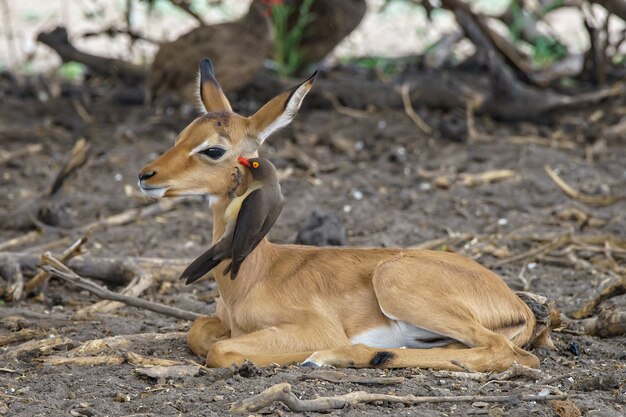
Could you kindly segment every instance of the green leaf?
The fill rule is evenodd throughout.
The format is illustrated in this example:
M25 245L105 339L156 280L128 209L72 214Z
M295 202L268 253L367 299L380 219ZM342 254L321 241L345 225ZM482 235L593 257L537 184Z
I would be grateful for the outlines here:
M64 64L59 68L59 74L65 79L71 81L77 81L82 79L86 71L86 66L80 63L72 61Z

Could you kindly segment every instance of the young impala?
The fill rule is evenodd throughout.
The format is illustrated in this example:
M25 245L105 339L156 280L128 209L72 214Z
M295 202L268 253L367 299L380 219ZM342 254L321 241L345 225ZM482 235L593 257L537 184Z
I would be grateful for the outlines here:
M536 321L529 307L508 288L501 278L472 260L449 252L374 248L322 248L294 245L276 245L264 239L242 265L236 280L222 274L227 261L213 269L219 292L216 317L203 317L194 322L188 336L189 346L195 353L206 357L207 366L224 367L250 360L258 365L302 363L315 366L366 367L416 367L459 370L458 363L479 371L503 370L516 363L538 368L539 358L521 348L533 338ZM243 177L236 175L238 156L252 157L273 132L291 122L315 80L315 75L271 100L251 117L235 114L214 76L209 60L201 62L200 97L207 113L194 120L181 132L172 148L142 169L139 175L140 186L144 193L157 198L209 194L213 215L213 243L224 233L224 210L232 197L245 193L251 174L242 168ZM199 248L189 256L199 255L205 249Z

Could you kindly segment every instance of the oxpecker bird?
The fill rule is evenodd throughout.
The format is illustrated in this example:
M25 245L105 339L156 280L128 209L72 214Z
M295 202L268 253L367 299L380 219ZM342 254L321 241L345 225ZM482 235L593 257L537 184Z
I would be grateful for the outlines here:
M274 165L269 160L262 158L253 158L249 159L241 157L237 161L249 170L252 176L252 181L247 190L243 195L233 198L225 210L224 219L226 225L224 233L218 242L190 264L181 275L180 279L186 279L186 284L190 284L203 276L224 260L231 259L231 263L224 270L225 275L230 272L231 280L236 278L240 267L244 260L256 247L267 234L276 221L282 209L284 200Z

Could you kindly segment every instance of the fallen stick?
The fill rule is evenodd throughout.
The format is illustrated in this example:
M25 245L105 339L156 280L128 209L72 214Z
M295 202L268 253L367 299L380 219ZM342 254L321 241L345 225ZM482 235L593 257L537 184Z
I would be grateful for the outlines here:
M73 146L64 164L59 172L58 172L56 177L48 192L48 196L52 196L58 192L69 177L79 169L85 165L89 158L90 145L85 138L79 138Z
M200 366L188 365L174 365L172 366L155 366L143 367L135 369L135 373L155 379L181 379L198 375L202 369Z
M565 194L570 197L581 202L592 205L607 206L626 199L626 195L612 196L614 195L600 196L594 196L585 194L577 190L568 184L549 166L545 166L544 168L548 175Z
M369 403L381 401L411 405L429 403L474 402L489 402L534 401L562 400L567 398L567 394L543 395L514 395L492 396L471 395L463 396L416 396L412 395L400 396L386 394L370 393L361 391L327 397L322 397L310 400L301 400L292 392L290 383L279 383L252 397L235 402L230 409L230 413L238 413L255 412L277 401L284 403L293 412L319 412L342 408L362 403Z
M361 118L370 117L373 112L356 109L342 105L336 95L330 92L324 92L323 95L328 100L336 111L341 114L356 118Z
M147 342L151 342L155 343L176 340L185 340L187 334L183 332L173 332L169 333L142 333L126 335L120 335L87 341L68 352L68 356L77 356L94 355L105 351L116 350L130 350L135 343Z
M63 346L72 346L75 344L73 340L65 337L52 337L44 339L29 341L8 349L7 351L0 355L0 359L16 359L24 355L30 354L34 352L38 354L44 354L56 348Z
M416 126L424 133L428 135L432 133L432 129L415 111L412 105L410 95L410 88L409 83L405 83L400 87L400 92L402 99L404 110L407 115Z
M41 331L30 329L23 329L16 332L11 333L8 335L0 337L0 347L13 343L27 341L43 335Z
M461 233L463 234L454 234L450 236L430 240L414 245L408 247L408 249L432 249L437 248L443 246L455 246L455 245L477 237L471 234Z
M558 237L559 238L539 247L532 249L520 254L507 258L495 263L493 267L498 267L506 264L512 262L523 260L530 260L548 252L565 244L570 243L572 239L570 234L569 234Z
M28 145L15 151L10 152L2 151L0 154L0 166L8 162L19 158L33 155L42 151L43 149L43 145L38 143L39 144L34 144Z
M471 380L479 382L484 382L488 381L489 374L481 372L467 372L449 371L443 370L439 371L433 372L433 375L437 377L445 377L463 379Z
M120 294L132 297L138 297L155 283L153 276L139 269L138 268L136 277L123 289L120 292ZM126 304L117 301L103 300L92 305L82 308L76 312L77 317L88 316L99 313L110 313Z
M103 299L117 301L133 306L146 309L161 314L186 320L193 320L203 316L197 313L176 308L153 302L135 297L128 296L113 292L101 286L78 275L68 268L61 262L49 253L42 255L42 268L50 274L62 279L75 286L86 290Z
M469 187L473 187L479 185L485 184L489 184L511 178L516 176L516 172L508 169L501 170L495 170L472 174L473 173L462 173L459 177L463 186Z
M184 362L168 359L151 357L147 357L137 354L133 352L127 352L124 356L127 362L134 365L153 366L165 367L185 365Z
M546 378L546 374L542 371L538 369L531 368L521 365L517 363L513 363L513 365L507 370L489 377L489 380L494 380L501 381L508 380L513 378L522 377L530 379L536 381Z
M102 356L67 357L51 356L37 359L38 362L42 362L51 365L71 365L88 366L111 365L116 365L124 363L126 360L122 355L104 355Z
M81 255L67 261L67 265L79 275L105 282L110 285L127 285L135 275L134 268L138 268L151 274L158 282L169 281L176 281L186 266L191 263L192 259L180 259L137 257L100 257ZM27 252L0 252L0 261L14 261L18 263L23 271L35 271L39 268L40 256Z
M40 230L33 230L23 235L0 243L0 251L3 251L7 249L37 240L42 234Z
M597 317L586 319L582 321L582 324L586 334L593 336L605 337L616 337L626 335L626 311L617 310L615 306L612 306L607 308L603 308Z
M313 370L315 371L301 375L296 379L301 380L318 379L333 383L353 383L365 385L390 385L399 384L405 381L405 377L373 377L350 375L337 371L325 370Z
M577 319L582 319L591 316L594 312L597 306L604 301L610 298L621 295L626 293L626 276L618 276L613 279L603 288L597 291L597 292L593 298L585 303L579 310L571 314L572 318Z
M60 58L65 62L76 61L85 65L94 72L103 76L107 76L120 79L125 83L129 85L136 85L145 79L145 70L140 66L117 59L109 59L89 54L78 50L70 43L66 29L62 27L58 27L51 31L38 33L37 40L43 43L56 51Z
M29 294L39 288L47 282L51 275L45 271L41 271L28 281L24 286L24 293ZM76 241L66 249L62 252L59 258L62 262L66 262L73 257L81 253L82 245L87 241L87 237L82 237Z
M183 362L173 360L158 358L146 357L132 352L128 352L122 355L109 355L87 356L51 356L38 359L38 361L51 365L71 365L90 366L107 365L116 365L128 362L133 365L165 367L185 365Z

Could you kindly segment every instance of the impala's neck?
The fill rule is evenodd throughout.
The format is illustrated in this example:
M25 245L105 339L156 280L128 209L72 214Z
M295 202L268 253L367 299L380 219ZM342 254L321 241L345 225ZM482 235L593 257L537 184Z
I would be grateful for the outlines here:
M223 270L227 263L223 263L214 269L214 275L222 299L229 305L239 294L245 293L266 275L265 268L272 262L266 262L273 257L272 252L272 245L264 238L254 250L246 257L246 263L251 267L246 269L247 273L240 273L236 280L231 280L230 275L223 275ZM224 214L227 207L232 200L232 193L214 197L211 206L213 214L213 228L212 239L214 245L221 238L225 230L226 226L224 219ZM252 181L252 176L246 169L241 180L239 186L234 190L234 194L239 196L245 193Z
M237 196L243 195L252 181L252 175L245 169L241 171L241 177L238 185L236 182L235 176L233 176L233 187L232 192L216 196L211 196L211 202L210 202L213 215L213 224L212 241L215 245L222 236L225 230L226 226L224 219L224 214L227 207L232 200L233 194Z

